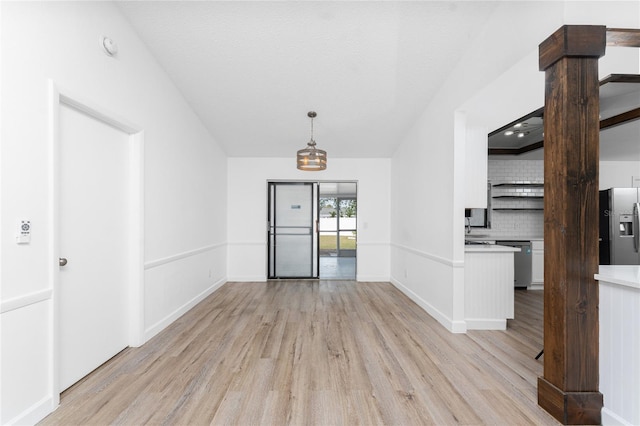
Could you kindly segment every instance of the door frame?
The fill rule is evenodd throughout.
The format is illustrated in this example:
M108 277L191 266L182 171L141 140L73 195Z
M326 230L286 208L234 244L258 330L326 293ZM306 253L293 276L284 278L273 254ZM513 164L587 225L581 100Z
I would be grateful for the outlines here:
M335 197L337 204L336 208L337 212L337 231L336 229L337 237L336 245L337 247L337 257L344 257L340 255L342 250L340 244L341 224L340 226L341 221L341 217L340 215L341 211L340 206L340 202L343 200L355 200L357 203L357 194L353 197L343 197L337 196ZM356 248L353 252L357 251L357 212L356 214L356 229L355 227L356 235ZM347 229L346 232L354 230Z
M50 261L49 269L50 285L52 289L52 308L50 312L50 332L52 337L50 345L50 379L54 406L58 406L60 397L59 384L60 352L59 347L59 316L60 272L58 262L60 255L60 164L60 107L64 105L126 133L129 139L128 162L129 173L127 185L129 234L125 243L130 247L130 260L126 273L128 279L127 304L126 309L129 323L128 340L129 346L139 346L144 343L144 130L139 126L135 125L89 100L84 99L57 84L53 80L49 80L49 179L48 226L50 231L48 252Z
M267 279L319 279L319 260L320 256L319 251L319 182L315 181L277 181L269 180L267 183ZM273 260L274 268L274 272L278 272L275 270L277 251L276 247L273 248L273 258L272 260L271 233L271 221L276 219L271 217L271 210L272 198L271 189L272 185L289 185L312 185L311 198L312 224L311 228L312 242L312 247L315 240L315 248L312 248L312 272L316 276L308 277L280 277L276 275L271 276L271 263ZM276 190L274 189L274 198L273 202L275 207ZM313 253L315 250L315 260Z
M317 215L317 222L315 225L315 232L317 235L318 251L318 268L320 268L320 261L319 263L320 253L319 245L320 243L319 225L320 217L320 208L319 204L320 194L320 185L323 183L352 183L356 184L356 201L358 198L359 186L359 182L356 178L355 180L341 179L267 179L266 184L266 216L265 220L266 228L266 239L265 246L266 250L265 257L265 267L267 280L269 280L269 265L270 257L269 253L270 249L269 242L269 216L270 200L269 187L271 183L313 183L318 184ZM358 246L356 243L356 249L355 256L357 265L358 253ZM312 278L317 280L322 278L320 275L320 270L318 270L318 278ZM356 269L355 279L357 282L357 267Z

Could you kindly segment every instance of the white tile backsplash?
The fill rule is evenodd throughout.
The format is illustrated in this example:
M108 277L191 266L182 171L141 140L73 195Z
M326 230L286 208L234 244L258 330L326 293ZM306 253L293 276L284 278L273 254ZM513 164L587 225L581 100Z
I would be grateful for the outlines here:
M500 207L543 208L543 199L539 198L524 199L502 198L492 198L491 227L491 236L502 237L543 237L544 217L542 210L535 211L531 210L516 211L504 210L493 210ZM488 178L492 186L492 197L503 195L525 195L531 197L543 196L543 187L511 187L503 186L495 187L496 184L517 182L522 183L544 183L544 160L488 160Z

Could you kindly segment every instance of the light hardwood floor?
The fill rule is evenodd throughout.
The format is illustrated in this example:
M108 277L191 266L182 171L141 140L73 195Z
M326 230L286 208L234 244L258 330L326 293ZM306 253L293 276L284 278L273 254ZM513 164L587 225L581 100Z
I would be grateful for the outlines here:
M516 291L516 319L509 321L508 331L472 331L465 335L451 334L389 283L358 283L351 281L276 281L265 283L228 283L139 349L128 348L62 394L60 408L43 420L41 425L138 424L195 425L216 424L313 425L363 425L386 424L402 425L495 424L559 424L537 405L536 379L542 372L542 362L533 359L542 346L542 292Z

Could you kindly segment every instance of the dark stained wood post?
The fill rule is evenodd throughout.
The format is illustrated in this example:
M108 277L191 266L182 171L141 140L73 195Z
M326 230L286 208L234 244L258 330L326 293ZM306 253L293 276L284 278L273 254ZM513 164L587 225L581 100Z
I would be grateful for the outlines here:
M544 373L538 380L538 404L564 424L600 424L603 398L599 390L598 285L593 276L598 272L599 214L598 210L599 150L599 92L598 59L605 54L606 26L563 26L540 45L539 68L545 72L544 140L544 180Z

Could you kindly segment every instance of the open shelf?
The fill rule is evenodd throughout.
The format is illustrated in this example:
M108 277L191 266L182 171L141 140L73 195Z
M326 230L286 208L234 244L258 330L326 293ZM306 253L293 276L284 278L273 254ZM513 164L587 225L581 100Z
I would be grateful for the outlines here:
M500 195L498 196L493 196L492 198L496 199L500 198L519 199L542 199L545 197L538 195L533 196L521 195Z
M492 208L493 211L501 212L530 211L543 211L542 201L544 198L544 183L539 181L510 181L494 184L495 192L490 198L496 200Z
M544 187L544 183L530 183L532 182L524 183L510 182L508 183L501 183L493 185L495 187Z
M491 210L496 211L542 211L545 209L541 208L531 208L523 207L519 208L516 207L512 208L494 208Z

